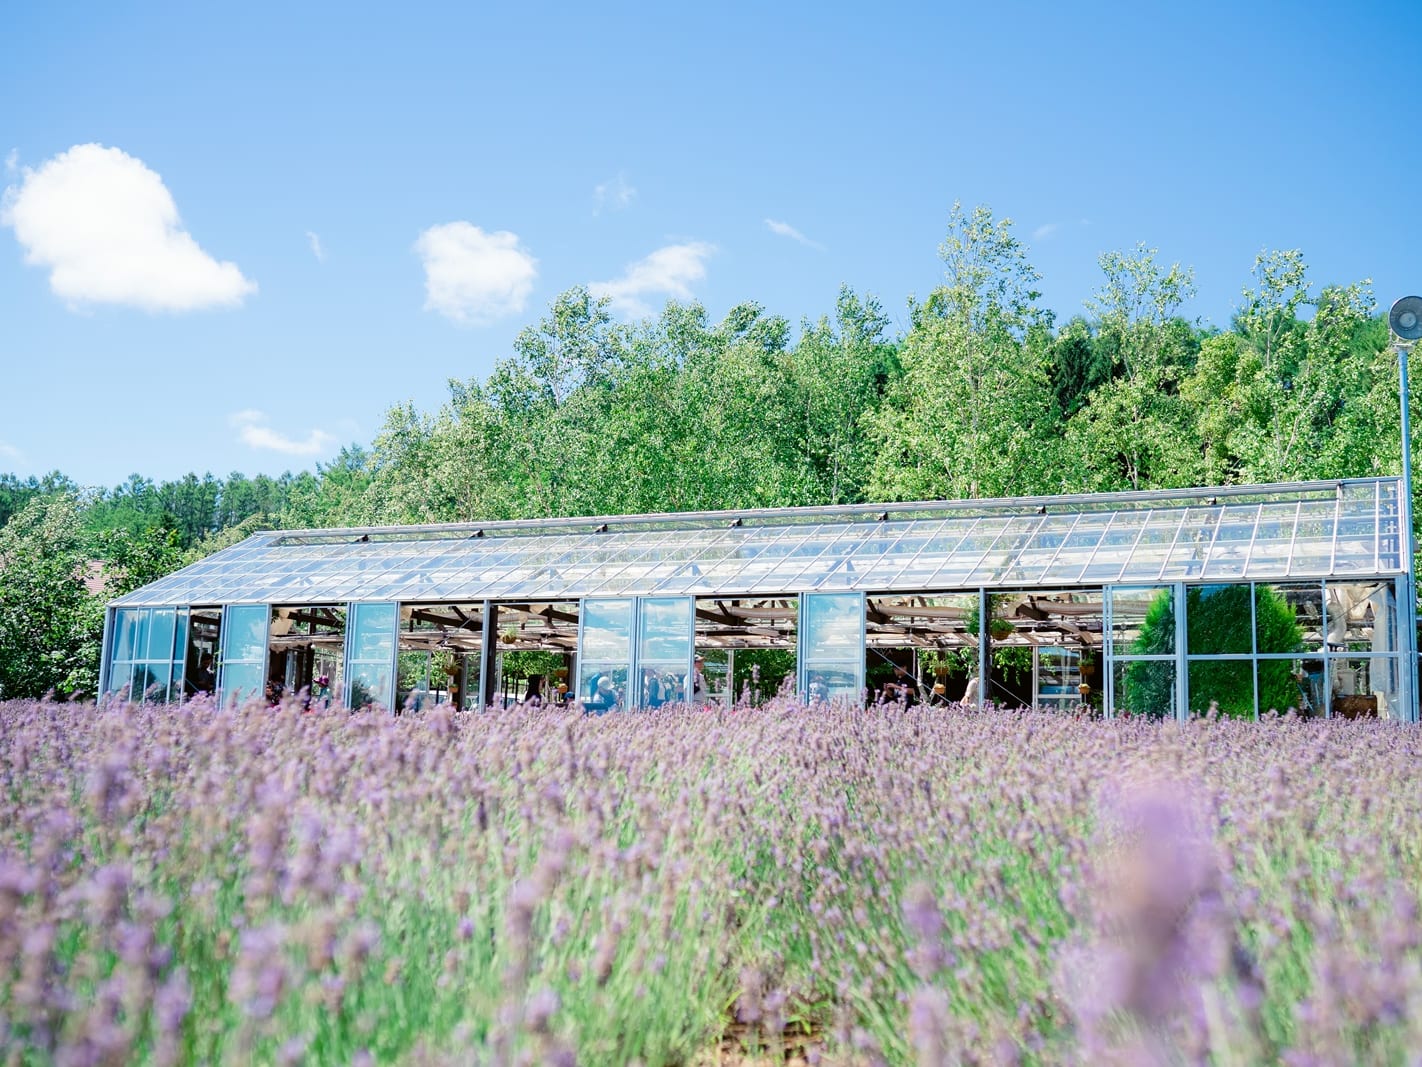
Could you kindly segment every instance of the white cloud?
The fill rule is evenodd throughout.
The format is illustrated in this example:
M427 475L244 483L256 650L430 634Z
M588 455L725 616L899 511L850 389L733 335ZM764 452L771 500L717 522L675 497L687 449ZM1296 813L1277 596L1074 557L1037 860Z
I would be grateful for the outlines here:
M426 310L434 310L463 325L484 325L498 318L523 311L537 276L537 261L521 244L517 235L507 231L488 233L464 220L433 226L422 232L415 246L422 260L426 276Z
M701 280L706 276L705 259L715 252L715 245L702 242L687 242L667 246L628 266L622 277L609 281L592 283L588 288L594 297L609 297L613 308L631 317L651 315L652 311L642 298L658 295L685 300L693 298L690 284Z
M0 204L0 224L12 227L29 263L50 269L50 288L73 307L89 303L128 305L151 311L185 311L214 306L236 306L257 289L232 262L219 262L205 252L182 227L176 205L160 176L139 160L117 149L84 143L54 157L36 169L24 168L22 184L7 188Z
M311 231L306 231L306 237L312 253L317 260L324 263L326 259L326 254L320 239L319 235Z
M265 413L250 409L237 412L229 416L228 422L237 429L240 441L253 449L273 451L295 456L317 456L332 449L337 441L330 433L317 429L310 430L304 439L292 438L270 427Z
M7 154L5 160L5 169L7 173L14 174L18 172L18 149L12 148Z
M808 237L786 222L766 218L765 223L768 229L775 234L792 239L809 247L823 250L824 246Z
M17 447L12 445L0 439L0 458L7 461L18 462L24 458L23 452Z
M627 208L637 194L637 189L628 183L624 173L619 173L615 178L597 185L594 190L594 214L600 214L603 209L620 210Z
M1053 235L1061 229L1061 223L1051 222L1042 225L1033 230L1031 235L1033 240L1043 240Z

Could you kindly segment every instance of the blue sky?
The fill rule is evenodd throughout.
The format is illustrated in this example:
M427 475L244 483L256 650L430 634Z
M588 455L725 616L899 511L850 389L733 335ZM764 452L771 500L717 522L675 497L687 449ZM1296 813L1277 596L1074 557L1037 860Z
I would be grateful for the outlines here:
M482 377L566 286L598 282L627 316L678 295L703 301L714 318L746 299L797 322L830 312L840 283L877 295L900 326L908 294L925 295L942 277L936 250L955 199L1012 218L1043 278L1044 303L1064 322L1099 285L1098 255L1144 242L1197 272L1191 315L1225 326L1260 249L1302 248L1314 285L1371 278L1380 304L1421 289L1422 78L1396 42L1415 35L1417 8L1401 3L1324 4L662 5L297 5L11 5L0 23L0 387L0 468L25 476L60 469L83 484L113 485L135 472L154 478L311 468L349 442L369 443L393 403L437 409L450 378Z

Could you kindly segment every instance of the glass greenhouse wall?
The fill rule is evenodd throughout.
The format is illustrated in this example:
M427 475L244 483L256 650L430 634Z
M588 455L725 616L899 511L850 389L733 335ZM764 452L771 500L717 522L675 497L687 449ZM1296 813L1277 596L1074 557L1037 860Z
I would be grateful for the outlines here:
M1361 715L1416 719L1412 541L1400 523L1400 479L1383 478L1199 490L404 527L264 532L113 602L107 612L104 691L157 700L208 690L185 620L201 617L224 696L326 685L348 702L400 706L414 690L471 707L489 703L511 671L532 697L580 702L597 710L628 710L685 695L706 652L729 682L737 649L795 657L795 687L806 697L860 697L889 663L911 671L926 693L964 685L968 673L989 680L983 694L1063 710L1182 716L1211 710L1233 716L1291 707L1306 715ZM979 598L990 604L983 649Z

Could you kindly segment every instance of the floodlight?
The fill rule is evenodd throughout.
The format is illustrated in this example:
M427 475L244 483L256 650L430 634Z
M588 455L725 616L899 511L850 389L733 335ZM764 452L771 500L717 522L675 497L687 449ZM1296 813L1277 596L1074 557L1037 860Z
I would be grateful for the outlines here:
M1422 297L1413 295L1400 298L1394 303L1389 313L1389 326L1393 334L1402 341L1414 341L1422 339Z

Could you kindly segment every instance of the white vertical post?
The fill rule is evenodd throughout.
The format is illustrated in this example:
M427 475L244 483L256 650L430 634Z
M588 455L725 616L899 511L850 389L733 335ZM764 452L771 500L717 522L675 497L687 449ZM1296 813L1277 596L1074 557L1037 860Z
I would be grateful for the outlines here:
M1418 676L1415 555L1413 543L1411 442L1407 344L1400 343L1396 346L1398 358L1400 390L1401 448L1403 481L1399 511L1400 541L1406 567L1405 600L1399 613L1404 632L1402 645L1406 658L1401 678L1404 714L1407 721L1416 722L1418 718L1417 696Z
M980 587L979 591L978 638L978 685L976 709L981 711L987 698L990 681L991 652L990 647L990 595L985 587Z
M1186 586L1182 583L1176 582L1171 587L1175 605L1174 615L1176 638L1176 682L1175 686L1176 718L1181 721L1188 719L1189 715L1188 692L1188 621L1186 617L1187 603Z

